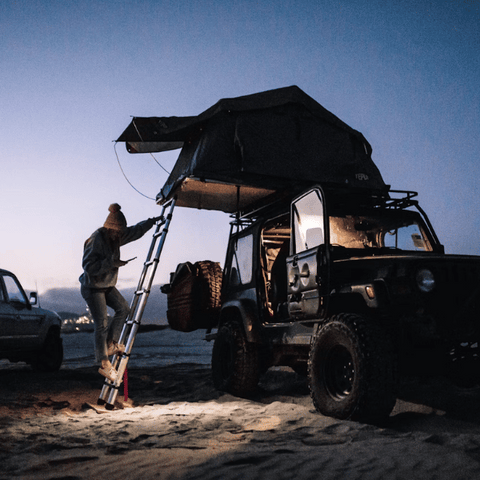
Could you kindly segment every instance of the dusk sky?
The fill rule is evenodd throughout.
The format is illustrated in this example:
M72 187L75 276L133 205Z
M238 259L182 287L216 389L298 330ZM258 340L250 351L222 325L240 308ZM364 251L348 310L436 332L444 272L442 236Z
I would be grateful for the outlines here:
M0 105L1 167L0 212L2 225L0 267L15 272L27 289L78 288L84 240L105 221L110 203L118 202L130 225L161 213L153 200L168 176L150 155L129 155L123 143L115 146L127 179L146 197L139 194L127 182L118 166L114 143L134 116L183 116L199 114L219 100L295 84L353 128L363 133L373 147L373 158L387 183L398 189L419 191L419 198L448 253L480 255L480 2L476 0L349 0L259 0L178 0L172 1L120 0L1 0L0 5ZM230 218L222 213L176 208L155 283L164 283L179 262L211 259L223 263ZM152 237L148 233L143 239L122 249L122 258L139 257L121 270L119 287L133 286L137 281ZM171 169L180 151L154 155L167 170Z

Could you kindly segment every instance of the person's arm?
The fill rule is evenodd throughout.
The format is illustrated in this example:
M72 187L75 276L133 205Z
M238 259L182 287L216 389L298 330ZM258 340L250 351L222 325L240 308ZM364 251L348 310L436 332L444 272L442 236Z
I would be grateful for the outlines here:
M153 217L155 218L150 218L139 223L133 226L127 228L123 234L121 240L121 245L124 245L140 238L158 222L163 217Z

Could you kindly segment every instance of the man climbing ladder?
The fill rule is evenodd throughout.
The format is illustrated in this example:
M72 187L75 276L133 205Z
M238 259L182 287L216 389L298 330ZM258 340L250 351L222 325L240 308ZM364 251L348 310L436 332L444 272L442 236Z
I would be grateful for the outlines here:
M117 282L119 267L126 265L130 260L126 261L120 260L120 246L127 244L142 237L161 217L151 218L129 227L119 205L115 203L109 206L109 214L103 226L95 231L85 242L82 264L84 272L79 278L81 285L81 293L87 304L93 317L95 325L95 352L96 360L100 365L99 373L113 381L115 377L115 373L107 356L122 352L124 346L117 343L122 326L129 312L128 304L115 286ZM108 321L107 306L115 310L115 314L110 325Z
M149 295L159 261L163 248L175 205L175 198L172 201L162 207L162 215L154 219L157 224L150 247L129 312L118 340L119 348L114 353L111 362L112 373L111 377L107 377L97 402L99 405L103 405L110 410L114 408L115 402L132 349L133 345ZM167 207L169 209L168 216L164 216Z

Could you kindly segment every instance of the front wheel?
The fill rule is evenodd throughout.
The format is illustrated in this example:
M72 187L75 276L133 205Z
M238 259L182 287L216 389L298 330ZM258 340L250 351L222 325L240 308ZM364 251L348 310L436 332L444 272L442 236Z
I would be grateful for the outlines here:
M256 345L247 341L242 325L237 321L227 321L219 328L212 352L212 373L214 385L218 390L227 392L237 396L246 396L254 391L258 384L260 372L259 363L259 349Z
M34 368L39 371L52 372L60 370L63 360L63 343L59 333L53 331L49 331L44 344L37 356L36 361L33 365Z
M380 327L369 322L361 316L353 314L342 314L334 317L320 329L314 340L309 359L309 382L312 399L316 409L325 415L340 419L350 419L364 421L376 421L388 416L395 405L396 397L396 370L392 345L388 336Z

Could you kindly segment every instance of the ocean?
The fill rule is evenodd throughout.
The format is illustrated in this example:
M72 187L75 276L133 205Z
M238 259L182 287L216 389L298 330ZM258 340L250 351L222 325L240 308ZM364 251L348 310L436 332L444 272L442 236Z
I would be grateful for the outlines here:
M133 367L144 367L165 366L177 363L194 363L210 365L213 342L205 341L205 330L200 330L188 333L179 332L166 328L164 329L138 333L135 340L128 366ZM76 332L72 333L62 334L64 350L64 360L61 368L70 369L88 367L95 365L94 348L94 332ZM6 360L0 360L0 368L13 368L16 364L10 363ZM17 365L26 365L21 362Z
M135 340L128 365L138 367L166 366L175 363L196 363L210 365L213 342L204 341L206 331L202 330L188 333L179 332L166 328L164 329L138 333ZM94 364L94 334L83 332L63 335L64 355L63 368L74 368L90 366Z

